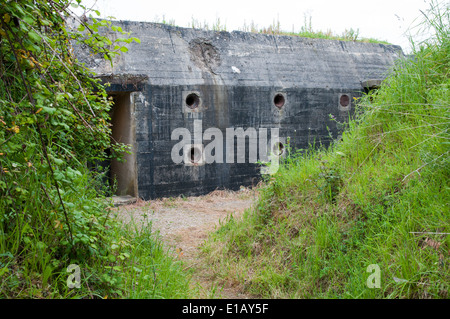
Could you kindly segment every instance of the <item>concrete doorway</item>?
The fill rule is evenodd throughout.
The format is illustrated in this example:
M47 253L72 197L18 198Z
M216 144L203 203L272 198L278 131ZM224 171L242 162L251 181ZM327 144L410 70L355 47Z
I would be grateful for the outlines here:
M111 111L112 137L112 143L120 143L129 144L131 147L131 154L125 154L122 161L119 161L115 159L111 160L110 167L110 177L112 181L115 181L117 188L114 195L120 196L124 196L128 195L134 197L138 197L136 151L136 146L134 110L135 107L132 99L131 92L108 92L113 98L114 104Z

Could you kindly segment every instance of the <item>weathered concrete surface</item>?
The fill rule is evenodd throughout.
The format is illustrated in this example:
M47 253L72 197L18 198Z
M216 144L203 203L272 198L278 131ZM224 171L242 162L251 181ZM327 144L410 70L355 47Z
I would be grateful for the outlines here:
M126 196L113 196L110 198L112 201L114 207L122 206L125 205L129 205L134 204L137 200L138 199L129 195L124 195Z
M334 138L338 133L335 122L329 118L332 114L337 121L345 121L353 108L354 98L362 95L364 80L383 80L396 59L403 55L399 46L247 33L202 31L150 23L122 21L116 23L142 42L129 44L129 52L116 59L114 69L99 57L88 58L86 53L78 50L77 54L97 73L105 76L105 81L112 81L111 90L131 92L131 99L134 103L136 165L138 195L144 199L182 194L189 195L203 194L218 188L238 189L240 185L256 184L260 175L258 165L249 162L248 157L246 163L214 163L202 165L175 164L171 158L171 149L180 140L171 140L171 134L176 128L185 127L194 133L194 120L202 120L202 133L209 128L219 128L223 133L225 153L225 128L279 128L284 144L289 137L292 148L307 148L309 144L329 143L331 133ZM208 145L209 141L203 141L204 146ZM120 77L128 79L121 82Z
M356 42L350 42L248 33L235 31L227 32L202 31L152 23L121 21L120 25L124 31L131 31L133 35L141 40L141 44L133 43L129 45L130 52L122 55L115 61L114 70L110 66L109 62L104 62L100 57L88 64L95 71L101 74L147 74L151 85L196 85L207 84L205 77L215 83L213 79L220 80L220 84L228 86L267 86L313 88L361 88L361 81L384 77L387 70L401 53L401 48L397 46Z

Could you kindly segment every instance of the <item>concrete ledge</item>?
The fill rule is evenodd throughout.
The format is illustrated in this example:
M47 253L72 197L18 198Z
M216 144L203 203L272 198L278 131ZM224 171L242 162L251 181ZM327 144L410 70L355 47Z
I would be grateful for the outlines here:
M138 199L129 195L125 195L127 196L113 196L112 198L114 207L125 205L127 205L135 203L137 200Z

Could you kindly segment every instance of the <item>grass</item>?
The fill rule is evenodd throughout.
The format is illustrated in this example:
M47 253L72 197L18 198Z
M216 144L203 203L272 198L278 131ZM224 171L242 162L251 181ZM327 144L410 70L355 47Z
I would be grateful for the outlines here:
M124 279L124 293L126 298L139 299L176 299L193 298L196 291L190 288L190 280L191 274L185 271L181 261L177 260L163 245L160 240L155 237L155 233L151 233L151 224L137 225L133 223L124 226L117 235L121 240L127 239L132 235L131 241L128 252L130 257L121 270L125 275Z
M105 200L97 198L98 194L92 176L86 172L76 176L72 183L73 189L63 193L63 200L76 208L81 207L86 209L90 223L102 224L107 231L102 232L93 227L87 229L84 234L88 234L89 248L77 247L71 254L64 254L55 237L63 232L63 224L55 218L52 211L44 210L40 197L33 196L24 206L21 223L2 223L0 229L0 298L22 299L27 298L41 299L45 298L54 299L66 298L81 299L111 298L166 299L193 298L197 290L190 288L191 274L183 269L183 265L163 245L160 239L152 230L151 223L139 223L133 220L125 224L120 222L114 215L112 204L108 207ZM68 270L69 265L76 265L79 270L79 278L73 277L75 272ZM84 232L74 231L75 239ZM80 284L71 288L68 282ZM5 225L13 228L8 233ZM4 213L3 218L9 217Z
M358 28L357 30L352 29L346 30L341 34L335 34L330 30L324 31L318 30L314 30L312 26L312 17L307 18L305 17L304 23L299 32L294 32L294 26L292 31L286 31L282 29L279 19L273 21L273 23L265 27L260 27L252 21L250 24L245 23L241 28L238 28L238 31L265 34L291 36L295 36L309 38L317 38L333 40L348 41L354 41L370 43L390 44L389 42L372 38L368 38L360 37ZM202 22L192 17L191 22L188 27L195 29L220 32L228 30L225 22L224 24L218 16L213 23L208 23L206 20ZM176 23L174 19L167 20L164 14L161 18L157 17L153 18L153 22L176 26Z
M111 252L106 259L92 258L85 262L79 262L72 260L51 260L46 252L45 237L38 242L31 239L27 242L35 248L28 248L26 256L17 256L7 252L12 250L8 244L0 240L0 248L7 253L0 254L0 289L2 298L72 298L76 299L107 298L156 299L168 299L193 298L197 291L190 287L191 274L183 269L183 265L163 245L160 239L152 232L151 223L139 223L132 221L126 224L113 223L106 240L110 248ZM74 272L68 272L68 264L75 264L80 268L79 288L68 286L69 277ZM27 233L30 238L38 237L37 233L33 234ZM73 278L72 283L77 281Z
M375 39L371 38L366 38L360 37L359 33L359 29L355 30L351 28L346 30L341 34L336 34L331 30L324 31L320 30L314 30L312 23L312 18L310 15L308 19L305 15L304 23L299 32L295 32L293 26L292 31L288 31L282 30L281 26L280 19L274 20L272 24L266 27L261 28L252 21L249 25L245 24L240 30L240 31L256 33L269 34L276 35L295 36L309 38L316 38L333 40L348 41L354 41L370 43L375 43L390 44L389 42Z
M248 292L264 298L448 298L450 285L449 261L450 233L448 201L450 197L449 126L450 122L449 31L449 7L434 6L427 14L425 23L436 30L436 36L425 43L416 44L415 59L399 61L379 91L370 93L359 101L355 118L349 122L343 137L328 148L301 150L290 155L277 173L269 178L261 191L257 208L246 212L241 220L227 219L204 246L204 253L219 279L239 285ZM380 283L378 289L369 283ZM377 274L379 268L379 280L375 279Z

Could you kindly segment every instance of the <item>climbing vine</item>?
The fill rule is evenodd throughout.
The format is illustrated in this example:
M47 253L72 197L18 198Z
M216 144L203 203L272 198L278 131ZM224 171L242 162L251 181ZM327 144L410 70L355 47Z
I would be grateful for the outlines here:
M86 45L93 54L102 54L105 59L112 61L115 56L128 50L124 44L139 40L112 26L110 21L98 20L92 14L99 15L98 11L90 11L82 5L81 0L72 1L66 0L1 0L0 13L0 291L8 297L23 284L19 279L24 267L32 267L48 281L57 271L67 267L66 262L85 262L91 258L107 258L109 251L105 241L105 231L110 223L104 203L98 199L101 195L95 177L97 173L87 169L97 162L106 159L105 150L112 147L115 154L123 153L127 146L119 143L112 146L108 112L112 106L104 88L88 69L75 58L73 49L74 45ZM99 28L110 28L125 35L114 42L98 32ZM71 11L77 7L85 11L85 15L81 19ZM75 22L76 28L68 26L69 18Z

